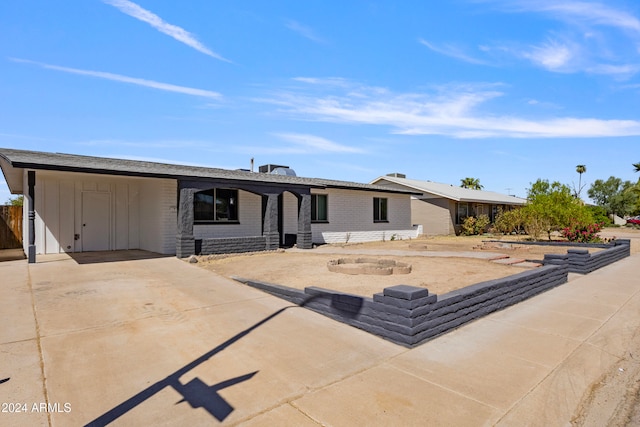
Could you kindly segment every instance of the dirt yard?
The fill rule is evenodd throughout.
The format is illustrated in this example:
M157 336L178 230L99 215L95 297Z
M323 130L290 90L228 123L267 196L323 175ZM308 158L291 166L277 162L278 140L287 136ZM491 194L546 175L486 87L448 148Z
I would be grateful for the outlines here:
M558 247L527 245L514 245L503 243L488 243L489 236L468 237L445 236L407 240L336 245L325 245L313 250L296 252L292 251L280 251L230 256L200 256L198 265L227 277L236 276L302 289L308 286L315 286L365 296L380 292L386 287L403 284L427 288L431 293L440 295L457 289L488 280L509 276L536 267L532 266L503 265L484 259L471 258L469 253L479 253L490 257L505 257L521 260L541 261L546 253L565 253L571 247ZM390 259L413 265L411 273L384 276L374 275L354 275L330 272L327 267L327 263L338 258L363 256L378 259ZM348 252L369 250L382 251L393 251L395 255L349 255ZM409 251L405 256L397 255L397 251ZM432 256L446 251L447 257ZM601 249L589 249L594 253ZM416 256L417 252L428 256ZM461 253L457 258L454 253Z

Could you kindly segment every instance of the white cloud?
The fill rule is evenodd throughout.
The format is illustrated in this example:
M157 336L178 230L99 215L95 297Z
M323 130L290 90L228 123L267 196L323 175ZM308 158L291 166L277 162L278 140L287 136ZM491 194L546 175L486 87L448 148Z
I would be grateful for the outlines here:
M189 32L178 26L167 23L157 15L128 0L103 0L104 3L115 7L124 13L132 17L148 24L157 30L194 49L200 52L219 60L230 62L229 60L212 51L203 44L193 35Z
M489 64L485 61L471 56L467 54L460 48L456 46L450 44L446 44L441 46L437 46L434 44L423 39L418 39L419 43L425 46L434 52L470 63L477 64L485 65Z
M325 43L325 40L320 37L310 28L299 23L299 22L293 20L289 20L285 22L285 26L289 29L308 39L317 43Z
M105 72L97 71L84 70L47 64L23 59L13 58L9 58L15 62L33 64L44 68L68 73L88 76L126 83L134 84L140 86L148 87L160 90L185 94L194 96L218 99L223 97L220 93L212 91L176 85L149 80L131 77Z
M559 117L536 120L512 115L497 115L478 110L490 100L505 94L494 89L496 85L451 85L438 88L432 93L415 93L395 94L385 89L378 88L360 89L356 97L347 92L331 95L317 95L301 92L284 92L261 102L269 102L279 106L282 112L304 120L308 120L359 125L376 125L390 127L390 133L408 135L437 135L472 139L493 137L514 138L584 138L640 135L640 121L630 120L606 120L594 118Z
M639 72L640 72L640 64L613 65L611 64L597 64L590 67L586 70L593 74L601 74L617 76L624 77L629 77Z
M560 71L569 69L576 57L576 48L556 41L549 41L539 46L534 46L527 52L523 52L522 56L528 59L537 65L552 71Z
M538 0L510 0L507 2L501 1L507 9L513 9L520 12L530 11L535 12L547 13L553 18L571 22L572 23L579 22L592 25L613 27L624 30L640 33L640 20L630 13L610 7L602 3L587 1Z
M364 151L354 147L343 145L315 135L292 133L276 133L275 136L285 141L292 143L302 151L307 153L322 152L347 153L360 153Z
M631 12L596 1L564 0L475 0L479 2L496 4L501 11L508 13L535 13L564 24L565 28L547 31L547 41L533 46L527 46L517 41L504 43L499 48L483 46L486 51L501 51L515 57L523 58L549 71L567 73L583 72L589 74L609 75L617 79L628 78L640 71L637 62L637 55L640 44L640 20Z

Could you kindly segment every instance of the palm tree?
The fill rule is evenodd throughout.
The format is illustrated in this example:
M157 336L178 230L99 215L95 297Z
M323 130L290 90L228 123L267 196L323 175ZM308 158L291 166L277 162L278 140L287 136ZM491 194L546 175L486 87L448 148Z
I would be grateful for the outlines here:
M640 162L638 163L633 164L634 168L635 168L635 172L640 172Z
M586 170L587 170L585 165L584 165L581 164L576 166L576 172L579 173L579 182L578 189L576 192L576 197L579 198L580 198L580 194L583 187L582 188L581 182L581 178L582 174L586 172Z
M467 177L463 179L461 179L461 187L471 189L480 190L484 187L480 183L479 179L475 178Z

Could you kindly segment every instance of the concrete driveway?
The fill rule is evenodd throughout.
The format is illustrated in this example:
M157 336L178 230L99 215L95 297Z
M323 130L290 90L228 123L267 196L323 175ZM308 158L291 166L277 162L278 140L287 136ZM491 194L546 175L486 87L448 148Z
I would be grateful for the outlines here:
M624 363L626 355L637 350L635 335L640 329L640 283L637 278L640 254L586 276L576 276L567 284L518 305L475 322L414 349L409 350L171 257L157 257L138 251L93 254L41 256L37 264L15 261L0 263L0 391L0 425L22 426L135 425L276 425L280 426L425 425L516 425L565 426L571 421L595 384ZM616 410L615 402L601 409L604 420Z

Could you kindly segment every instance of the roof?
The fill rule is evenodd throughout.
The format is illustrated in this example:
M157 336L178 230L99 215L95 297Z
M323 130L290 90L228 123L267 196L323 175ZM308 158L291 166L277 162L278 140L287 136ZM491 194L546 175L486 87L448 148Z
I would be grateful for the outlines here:
M381 176L371 182L378 184L384 180L397 185L395 188L399 186L423 193L426 198L430 196L441 197L460 202L472 202L514 205L525 205L526 199L521 198L489 191L469 189L449 184L440 183L429 181L416 180L389 176Z
M392 189L386 187L360 183L316 178L309 178L234 170L221 169L143 161L46 152L31 151L5 148L0 148L0 164L10 189L14 194L22 192L22 172L18 169L48 170L114 175L159 178L182 179L200 179L204 178L266 183L317 188L336 188L406 194L415 194L412 190Z

